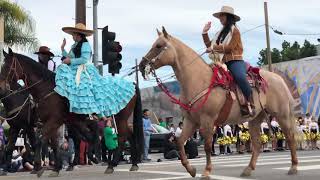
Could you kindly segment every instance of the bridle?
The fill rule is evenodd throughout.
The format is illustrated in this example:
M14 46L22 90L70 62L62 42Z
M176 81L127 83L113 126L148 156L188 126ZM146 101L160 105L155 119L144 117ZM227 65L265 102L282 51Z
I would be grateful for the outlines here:
M5 79L5 83L9 85L9 89L11 92L10 86L8 82L12 82L11 81L20 79L19 76L18 72L18 68L20 69L23 77L23 79L25 83L26 87L28 87L27 81L25 80L27 80L27 76L24 72L22 67L17 57L13 55L12 59L12 63L11 63L9 71ZM12 75L10 78L10 74L12 73ZM14 79L15 78L17 79Z
M165 46L161 47L160 52L155 56L151 59L145 56L141 58L144 60L146 60L147 64L145 64L144 72L145 74L146 79L147 77L147 75L151 72L154 77L157 77L155 70L154 63L157 61L159 61L168 48L166 44ZM153 50L159 51L157 47L152 47L150 51L150 52L155 51Z
M8 89L10 92L8 95L0 99L1 100L5 99L13 95L27 90L39 84L44 80L42 79L41 79L34 83L29 86L27 82L27 74L25 73L23 68L17 57L13 55L12 58L12 63L11 63L9 71L5 79L5 83L8 88ZM22 74L23 79L25 84L25 87L19 90L11 90L10 84L9 82L20 79L19 76L18 70L20 70ZM47 98L48 94L47 94L43 97ZM48 93L51 95L52 93L53 92Z
M168 48L167 45L161 48L159 53L151 59L145 56L142 59L148 62L147 63L142 65L146 66L143 69L145 74L144 75L146 79L147 75L151 73L155 78L159 88L168 96L173 103L178 105L182 108L188 112L195 112L199 110L203 107L207 100L212 89L215 85L214 81L217 73L214 73L214 75L211 80L211 82L208 88L193 98L190 102L186 103L182 102L180 99L176 97L170 92L168 88L161 80L157 75L155 71L154 62L159 61ZM184 66L188 66L190 65L198 59L198 58L203 56L206 52L203 52L203 53L199 55L186 65ZM204 98L202 101L198 106L194 107L193 106L194 103L202 98L203 96ZM150 51L151 52L157 47L152 47Z

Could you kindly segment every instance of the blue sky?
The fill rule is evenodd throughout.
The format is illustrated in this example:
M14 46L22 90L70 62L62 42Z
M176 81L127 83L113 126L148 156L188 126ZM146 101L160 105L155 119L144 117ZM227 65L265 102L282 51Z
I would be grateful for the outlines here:
M238 24L242 33L257 26L264 24L263 0L257 0L160 0L100 0L98 8L98 26L101 27L108 25L110 31L115 31L117 35L116 39L123 45L122 58L123 67L120 76L124 76L129 68L134 66L136 57L139 61L143 57L157 37L156 29L165 26L168 32L181 40L194 49L197 50L204 48L201 37L202 28L205 23L209 21L213 21L213 26L210 31L211 35L221 27L218 21L212 17L212 13L220 10L222 5L229 5L234 7L236 12L242 19ZM72 26L75 22L75 0L11 0L16 2L26 9L36 21L36 32L41 45L45 45L51 48L54 53L59 54L60 45L64 37L67 38L67 47L70 47L72 43L71 37L60 30L64 26ZM320 23L318 19L320 7L320 2L316 0L300 1L302 0L268 0L269 12L269 19L270 25L284 32L291 33L319 33ZM265 35L265 29L262 27L242 35L242 40L245 48L244 55L245 59L253 64L257 62L260 50L266 46ZM316 40L320 36L280 36L271 32L271 48L280 48L283 39L291 42L296 41L301 43L306 39L316 44ZM92 0L87 0L87 27L92 28ZM166 67L158 71L159 76L164 76L172 73L171 68ZM146 87L156 85L154 81L144 81L140 79L140 87ZM101 35L99 32L99 44L101 47ZM134 80L134 76L125 78L130 80ZM106 65L104 69L106 75L107 69ZM56 61L60 61L57 57Z

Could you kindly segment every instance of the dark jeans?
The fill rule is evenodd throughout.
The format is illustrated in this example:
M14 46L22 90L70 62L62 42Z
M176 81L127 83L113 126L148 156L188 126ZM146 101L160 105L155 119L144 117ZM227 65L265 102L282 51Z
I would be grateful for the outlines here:
M179 158L179 154L177 150L172 150L168 152L164 155L165 160L166 159L170 159Z
M231 73L235 81L242 91L244 95L247 99L248 100L252 93L252 90L249 83L247 79L247 74L246 65L244 61L242 60L231 60L233 61L226 62L227 67Z
M108 150L108 166L112 167L116 167L118 164L120 156L120 153L119 148L117 148L113 150Z

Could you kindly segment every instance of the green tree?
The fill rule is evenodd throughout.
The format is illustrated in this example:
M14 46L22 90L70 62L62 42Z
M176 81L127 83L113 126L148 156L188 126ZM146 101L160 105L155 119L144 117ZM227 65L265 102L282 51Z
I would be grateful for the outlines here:
M309 41L305 40L304 43L303 47L300 50L300 58L310 57L311 56L315 56L317 54L317 50L315 45L311 44Z
M310 43L309 41L305 40L305 41L302 47L300 47L299 43L295 42L291 45L288 41L284 41L282 44L282 49L281 51L275 48L272 49L271 53L272 63L276 63L281 62L294 60L307 57L314 56L317 54L316 46ZM259 66L268 64L266 57L266 49L262 49L259 53L260 57L259 58L258 64Z
M0 0L0 16L3 16L5 25L4 30L4 41L6 46L14 46L20 49L27 50L34 50L38 45L39 44L37 39L35 36L35 24L33 19L26 10L25 10L17 4L15 3L10 2L7 0Z
M274 47L271 51L271 58L273 63L281 62L281 55L279 50L275 48ZM264 49L259 52L260 55L259 60L257 64L260 66L263 65L268 64L268 62L266 56L266 51L268 50Z

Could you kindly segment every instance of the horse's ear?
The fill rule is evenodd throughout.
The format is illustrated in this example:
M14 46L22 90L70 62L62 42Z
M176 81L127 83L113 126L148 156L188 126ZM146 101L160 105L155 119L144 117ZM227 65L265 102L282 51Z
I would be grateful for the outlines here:
M9 55L13 55L13 52L11 48L9 46Z
M165 38L168 39L169 39L169 35L166 30L164 26L162 26L162 33L163 33Z
M158 28L156 29L157 31L158 36L161 36L162 33L160 32Z
M3 49L3 53L4 57L7 57L8 53L4 51L6 50Z

